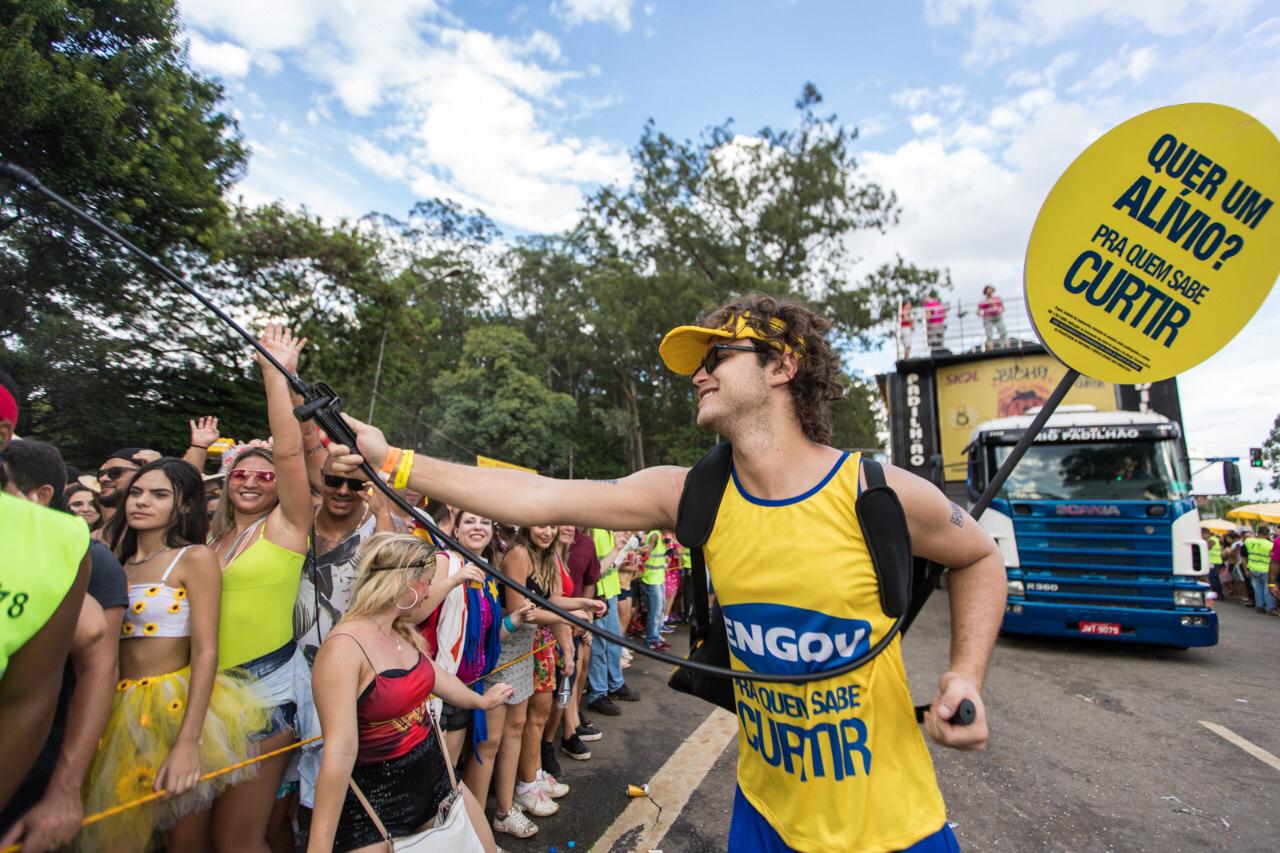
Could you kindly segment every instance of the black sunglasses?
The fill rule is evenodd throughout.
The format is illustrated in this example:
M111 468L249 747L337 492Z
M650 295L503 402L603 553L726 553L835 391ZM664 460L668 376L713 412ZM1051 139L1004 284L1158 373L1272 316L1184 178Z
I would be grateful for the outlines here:
M323 477L323 481L326 486L333 489L340 489L345 482L350 492L357 492L364 488L364 481L359 479L341 477L337 475L325 474Z
M727 351L762 352L758 345L715 344L709 348L701 363L701 367L709 374L713 373L720 363L730 356L723 353Z
M99 476L104 475L110 479L114 480L119 478L123 473L137 471L141 469L137 467L114 466L110 468L103 469L99 472Z

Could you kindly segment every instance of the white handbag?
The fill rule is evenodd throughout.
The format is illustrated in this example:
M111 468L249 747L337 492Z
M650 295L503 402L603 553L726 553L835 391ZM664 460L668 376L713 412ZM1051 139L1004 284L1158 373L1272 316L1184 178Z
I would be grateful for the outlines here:
M350 778L349 786L383 838L389 851L409 851L415 853L483 853L484 848L468 817L462 786L457 779L443 738L434 717L429 712L425 715L430 719L447 768L452 789L439 807L436 818L430 828L398 838L392 837L355 781Z

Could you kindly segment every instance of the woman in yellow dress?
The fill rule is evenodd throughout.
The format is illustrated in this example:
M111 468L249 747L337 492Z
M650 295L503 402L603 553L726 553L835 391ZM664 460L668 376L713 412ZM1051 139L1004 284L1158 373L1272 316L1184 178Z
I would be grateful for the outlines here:
M128 573L129 601L121 631L120 679L109 719L87 781L86 812L90 814L162 789L167 797L92 825L80 835L81 849L144 850L156 829L166 831L169 850L200 851L208 847L210 803L222 788L253 776L252 766L201 784L200 775L246 760L257 752L251 735L264 726L268 710L247 682L233 672L218 673L217 660L221 575L215 553L204 545L207 529L202 479L186 461L166 457L140 468L128 484L124 506L107 527L107 539Z

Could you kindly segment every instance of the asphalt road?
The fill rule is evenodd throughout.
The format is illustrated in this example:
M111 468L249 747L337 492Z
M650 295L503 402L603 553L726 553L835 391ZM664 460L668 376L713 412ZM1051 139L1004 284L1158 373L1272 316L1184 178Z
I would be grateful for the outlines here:
M1121 851L1280 850L1280 771L1201 723L1210 721L1273 755L1280 755L1280 675L1275 661L1280 644L1280 618L1262 616L1235 604L1220 604L1221 639L1217 648L1184 651L1123 647L1100 643L1001 638L997 646L985 691L992 728L991 746L981 754L931 748L954 830L964 850L1055 851ZM734 786L735 744L731 741L683 779L672 778L682 764L696 764L706 750L708 705L665 688L666 668L639 658L627 674L629 685L643 693L641 701L624 705L621 718L593 718L606 733L586 763L562 757L562 780L573 786L558 815L538 820L541 832L527 841L499 835L499 844L511 851L589 849L606 833L611 841L596 850L724 851ZM948 601L945 592L935 596L904 644L916 700L930 699L948 658ZM663 792L628 812L627 784L666 781ZM691 791L683 804L669 792L686 784ZM679 748L678 759L658 773ZM672 639L682 650L683 633Z

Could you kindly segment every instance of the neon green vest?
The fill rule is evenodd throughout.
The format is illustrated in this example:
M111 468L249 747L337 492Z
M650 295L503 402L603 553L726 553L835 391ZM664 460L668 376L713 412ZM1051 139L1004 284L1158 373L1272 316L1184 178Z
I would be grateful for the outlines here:
M596 586L597 595L606 599L620 595L620 581L616 565L607 569L602 568L601 575ZM613 550L614 546L612 533L606 529L594 528L592 532L597 558L602 558Z
M1208 543L1209 557L1211 565L1221 565L1223 561L1222 558L1222 550L1221 541L1218 536L1211 536Z
M0 677L6 671L9 658L42 629L62 602L74 582L89 542L89 529L81 519L8 495L0 494L0 540L4 547L4 558L0 570L0 646Z
M1250 572L1261 573L1268 572L1272 547L1272 543L1265 539L1254 536L1249 536L1244 543L1248 561L1247 567Z
M652 549L645 563L645 569L642 576L642 582L647 585L655 585L665 583L666 563L666 556L667 550L661 530L650 530L646 537L646 544L652 543Z

